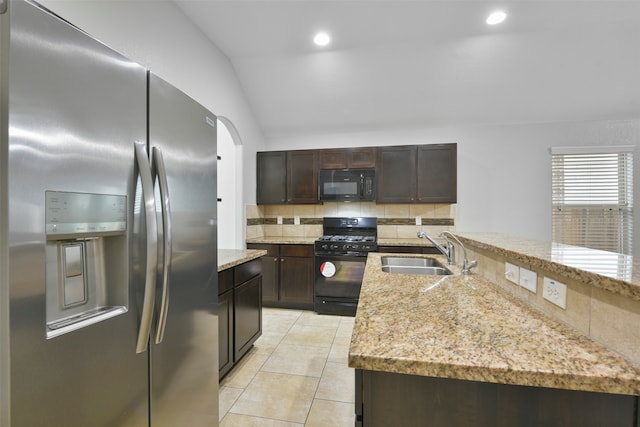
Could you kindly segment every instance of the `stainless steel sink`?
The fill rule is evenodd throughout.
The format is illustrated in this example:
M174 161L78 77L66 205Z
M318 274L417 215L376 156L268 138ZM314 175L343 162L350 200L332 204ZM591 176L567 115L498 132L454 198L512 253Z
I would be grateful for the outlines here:
M450 270L443 265L437 260L433 258L398 257L391 257L385 256L381 258L383 272L399 274L410 274L433 275L449 275L453 274Z

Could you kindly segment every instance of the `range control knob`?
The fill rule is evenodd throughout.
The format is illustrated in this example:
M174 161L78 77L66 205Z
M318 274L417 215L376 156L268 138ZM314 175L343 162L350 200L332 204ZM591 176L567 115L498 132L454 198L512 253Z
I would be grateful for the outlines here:
M331 246L330 244L330 249L333 250L335 250L339 248L339 246L337 245L332 244Z
M328 244L325 244L321 245L321 247L323 250L327 250L329 249L329 245Z

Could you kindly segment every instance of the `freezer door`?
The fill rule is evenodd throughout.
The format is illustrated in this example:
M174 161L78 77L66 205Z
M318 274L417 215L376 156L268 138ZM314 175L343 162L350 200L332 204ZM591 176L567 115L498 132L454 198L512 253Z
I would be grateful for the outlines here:
M160 193L161 176L156 179L159 225L160 235L171 232L171 236L161 236L158 242L159 251L166 251L164 242L171 237L171 260L169 266L159 266L156 295L156 321L150 346L151 368L151 426L209 426L218 424L218 356L216 232L217 228L216 209L216 117L186 95L154 75L149 73L149 142L156 170L165 170L170 210L170 227L164 227L162 209L166 199ZM165 287L163 279L164 268L169 268L168 282ZM163 168L155 162L160 154L163 160ZM160 252L158 257L161 261L165 255ZM160 330L165 319L166 323L164 331Z
M8 153L11 383L11 427L59 426L146 426L148 422L148 392L147 353L136 354L135 348L138 328L138 313L133 286L129 286L130 247L127 241L132 232L134 180L134 142L146 140L146 71L75 28L31 3L16 0L9 3L11 41L9 55L9 142ZM52 323L47 318L48 308L56 308L54 328L65 328L77 320L65 318L85 311L100 314L100 304L122 306L112 317L83 327L65 329L64 333L50 335ZM79 228L69 228L67 235L57 234L53 222L60 220L57 213L64 213L65 226L75 222ZM66 200L88 215L88 222L69 209ZM94 223L115 218L120 225L104 228ZM108 204L91 208L94 201ZM52 227L48 232L45 226L49 220ZM47 199L51 210L46 212Z

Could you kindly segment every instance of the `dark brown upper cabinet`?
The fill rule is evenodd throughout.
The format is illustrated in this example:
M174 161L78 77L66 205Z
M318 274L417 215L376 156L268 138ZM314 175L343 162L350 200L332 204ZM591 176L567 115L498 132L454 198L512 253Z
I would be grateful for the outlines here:
M432 145L422 145L417 147L417 202L426 203L457 203L457 144L434 144Z
M394 146L390 147L379 147L377 151L377 192L376 203L411 203L415 202L416 194L416 146Z
M318 164L317 150L298 150L294 151L257 152L257 195L256 199L258 204L311 203L319 203L317 194Z
M376 203L457 203L457 144L437 144L336 149L257 152L257 204L283 204L288 203L305 204L318 203L318 169L376 168L377 180Z
M287 202L292 203L319 203L318 198L318 155L317 150L297 150L297 151L287 151Z
M281 151L277 152L257 152L257 204L279 204L286 203L287 199L287 152Z
M457 203L457 144L434 144L414 146L395 146L378 148L377 165L377 203Z
M334 169L357 168L374 168L376 165L376 149L373 147L362 147L364 148L332 149L319 150L319 165L320 169Z

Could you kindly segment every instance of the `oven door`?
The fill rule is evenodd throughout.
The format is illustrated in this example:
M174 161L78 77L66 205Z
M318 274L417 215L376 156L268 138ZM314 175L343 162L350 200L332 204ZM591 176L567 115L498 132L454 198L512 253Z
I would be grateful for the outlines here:
M314 290L314 308L316 312L326 314L355 315L358 300L363 278L366 261L366 255L359 256L347 255L315 255Z

